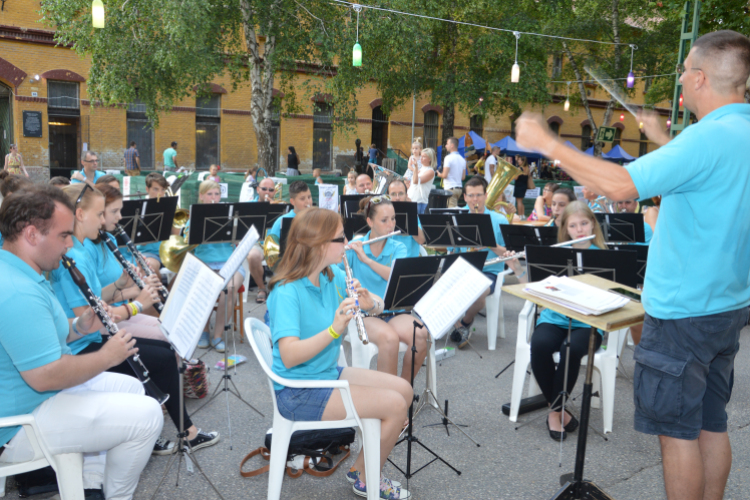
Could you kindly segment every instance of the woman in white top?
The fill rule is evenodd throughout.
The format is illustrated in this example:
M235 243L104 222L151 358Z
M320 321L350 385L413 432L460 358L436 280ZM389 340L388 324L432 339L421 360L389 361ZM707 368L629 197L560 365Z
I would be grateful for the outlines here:
M436 152L430 148L425 148L421 153L420 158L419 173L413 176L411 185L408 189L408 196L411 201L417 203L418 213L422 215L425 211L429 200L429 194L433 186L433 181L435 176L436 158Z
M417 171L417 166L419 163L422 151L422 137L416 137L413 142L411 146L411 154L404 177L404 180L407 186L407 190L411 185L413 178L414 172Z

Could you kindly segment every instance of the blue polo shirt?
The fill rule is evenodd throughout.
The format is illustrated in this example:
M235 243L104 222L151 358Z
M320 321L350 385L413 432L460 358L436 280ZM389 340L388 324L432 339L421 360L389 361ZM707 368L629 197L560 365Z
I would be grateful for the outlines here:
M284 218L292 218L296 215L294 211L295 210L291 210L287 213L282 215L275 220L271 228L268 232L268 235L275 235L278 241L280 241L282 220Z
M107 175L103 172L98 170L94 172L94 178L93 183L97 183L95 182L101 177L105 175ZM86 175L84 169L81 169L79 172L82 176L88 180L89 180ZM71 179L71 184L76 184L84 182L75 179Z
M406 257L411 258L420 256L420 244L415 240L413 236L407 235L401 235L391 237L396 241L400 242L406 247L407 251ZM422 227L421 223L418 219L418 228L421 229Z
M288 283L275 285L267 300L273 344L273 372L282 377L295 380L334 380L338 379L337 363L342 337L335 339L319 353L307 361L288 369L282 361L278 345L279 340L285 337L297 337L302 341L327 329L332 324L336 310L341 302L347 297L345 272L332 266L333 277L330 281L322 272L320 276L320 287L315 287L307 277ZM283 389L281 385L274 383L274 388L278 390Z
M1 233L0 235L0 248L2 248L3 242L3 237Z
M160 241L142 245L137 245L136 247L141 254L147 254L147 253L159 256L159 250L162 242Z
M747 155L743 146L750 135L750 104L729 104L712 111L697 123L688 127L669 143L625 166L642 200L662 194L660 213L649 250L643 295L643 306L648 314L658 319L676 319L714 314L738 309L750 305L750 219L741 216L730 222L725 219L728 206L742 215L750 210L750 171L747 167ZM708 263L708 268L695 267L700 263Z
M68 270L61 266L50 273L50 279L56 296L67 318L75 318L73 308L89 305L81 291L73 281ZM101 297L101 285L96 270L94 261L82 243L78 241L76 237L72 237L74 246L68 250L66 255L75 261L76 266L83 275L92 291L97 297ZM69 346L73 354L77 354L91 343L102 343L102 338L100 332L95 332L73 342Z
M30 413L58 391L37 392L22 379L21 372L38 368L58 360L63 355L70 355L72 350L65 344L69 331L69 323L48 281L39 273L12 253L0 250L0 336L0 409L0 417L5 417ZM0 428L0 446L5 445L18 431L20 427Z
M91 257L93 261L94 265L101 287L104 288L115 282L122 276L123 268L111 250L106 245L103 241L98 244L93 243L93 241L87 239L84 243L84 247ZM125 259L135 265L135 260L129 252L124 252L125 248L118 249ZM111 240L117 243L115 237L107 232L107 237ZM110 305L116 306L123 305L127 301L121 301Z
M494 211L486 209L483 213L491 215L490 216L494 235L497 245L505 247L505 245L500 226L509 224L506 217ZM483 272L496 275L502 272L505 267L505 263L497 263L490 266L484 267ZM450 250L461 253L467 252L471 249L468 247L451 247ZM493 260L499 256L490 250L485 261Z
M378 274L368 265L359 260L356 253L352 250L347 250L347 258L351 267L353 276L357 279L364 288L384 299L387 286L387 281ZM387 267L392 267L393 261L398 258L403 258L407 257L407 248L401 243L392 238L388 238L385 242L383 249L377 257L372 254L371 245L367 245L363 246L364 253L376 262ZM371 232L368 232L363 238L365 241L371 239ZM343 271L344 267L343 262L339 266Z

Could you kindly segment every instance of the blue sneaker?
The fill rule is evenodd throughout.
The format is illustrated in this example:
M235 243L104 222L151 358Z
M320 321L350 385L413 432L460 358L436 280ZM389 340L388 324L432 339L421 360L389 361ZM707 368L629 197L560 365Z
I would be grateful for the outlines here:
M351 467L346 476L348 481L352 484L354 484L358 481L360 476L360 472ZM391 480L391 484L395 487L400 488L401 484L399 481Z
M379 498L385 500L407 500L411 498L411 495L409 491L404 489L399 486L395 486L390 480L381 475L380 482L380 494ZM366 485L359 480L357 480L352 487L355 494L362 497L367 497Z
M221 353L225 352L225 344L221 338L216 338L211 340L211 345L216 351Z
M197 345L198 348L205 349L209 347L209 332L205 331L202 334L198 344Z

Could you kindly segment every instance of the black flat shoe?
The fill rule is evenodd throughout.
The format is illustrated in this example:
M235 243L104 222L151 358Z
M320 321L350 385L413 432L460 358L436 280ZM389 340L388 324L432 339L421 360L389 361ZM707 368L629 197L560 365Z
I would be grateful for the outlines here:
M566 411L571 417L571 419L568 424L564 426L564 431L568 433L572 433L576 431L579 425L579 421L570 413Z
M561 432L552 430L550 429L548 417L545 421L549 434L552 439L556 441L564 440L567 438L567 434L565 431Z

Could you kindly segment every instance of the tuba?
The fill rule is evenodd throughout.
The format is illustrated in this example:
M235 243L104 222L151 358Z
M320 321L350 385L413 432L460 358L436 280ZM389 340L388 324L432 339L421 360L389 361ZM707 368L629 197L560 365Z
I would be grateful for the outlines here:
M522 170L516 167L502 158L498 158L495 172L487 188L487 197L485 203L486 208L494 211L503 206L511 206L502 200L502 194L509 184L513 180L523 173ZM510 223L514 214L506 214Z
M374 166L375 170L374 187L373 194L386 194L388 191L388 187L392 181L403 180L404 177L391 170L380 166Z

